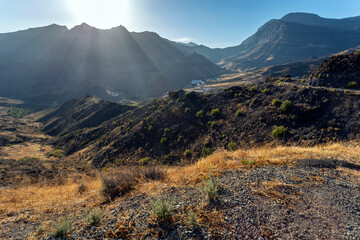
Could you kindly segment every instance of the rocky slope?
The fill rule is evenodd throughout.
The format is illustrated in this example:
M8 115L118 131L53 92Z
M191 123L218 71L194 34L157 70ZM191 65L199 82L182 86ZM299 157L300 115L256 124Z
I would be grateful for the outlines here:
M355 51L349 54L341 54L333 56L326 60L316 69L307 74L306 78L310 79L310 84L314 86L320 86L338 88L351 88L358 89L360 86L359 77L360 79L360 51Z

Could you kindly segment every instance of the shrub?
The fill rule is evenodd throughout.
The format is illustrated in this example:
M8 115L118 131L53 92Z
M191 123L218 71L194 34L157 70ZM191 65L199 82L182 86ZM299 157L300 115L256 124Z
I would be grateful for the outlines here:
M78 193L81 195L88 190L88 187L83 183L81 183L78 187Z
M164 133L166 133L170 130L167 128L166 128L164 129Z
M187 224L193 227L197 225L197 216L195 212L191 210L187 212L188 217Z
M287 131L287 129L283 126L279 126L277 127L273 130L272 135L275 137L284 137Z
M201 189L201 190L208 198L210 202L211 202L217 198L219 189L219 182L218 178L214 177L212 174L211 170L209 170L208 179L205 181L203 181L204 185Z
M210 121L209 124L211 129L215 127L216 123L214 121Z
M284 79L279 79L275 82L278 84L282 82L283 82Z
M164 145L167 143L167 138L166 137L162 137L160 141L161 144Z
M235 116L241 116L243 114L242 110L237 110L235 114Z
M178 144L179 143L181 142L183 137L180 135L177 140Z
M204 147L208 147L210 144L210 142L209 141L205 141L204 143Z
M257 91L257 87L255 86L251 86L249 89L250 92L256 92Z
M59 158L64 158L65 156L65 155L64 151L57 149L59 150L55 150L49 153L48 152L48 156L51 156Z
M185 113L188 113L190 109L187 107L185 109Z
M95 210L95 209L87 213L85 217L85 221L86 221L88 225L92 226L97 225L100 221L102 217L102 214L100 210Z
M187 158L191 156L191 151L189 150L185 150L184 153L184 157Z
M166 173L163 168L162 168L158 166L149 166L151 167L146 167L138 168L134 170L132 170L134 177L135 178L144 178L148 180L160 180L165 179L166 175Z
M149 157L145 157L137 161L139 163L137 164L143 165L147 164L149 162L150 158Z
M217 109L212 109L211 113L210 114L211 116L215 116L215 117L220 115L220 111L219 108L215 108Z
M151 201L151 204L153 209L153 213L157 216L158 220L162 220L161 221L169 219L170 216L171 218L172 212L173 202L163 196L160 196L160 197Z
M205 157L211 154L212 153L212 149L208 147L204 147L202 150L201 156L204 157Z
M302 78L301 83L305 83L306 81L307 80L303 79Z
M131 191L134 187L136 183L135 179L128 173L124 172L121 172L117 174L112 176L108 176L104 177L100 175L102 183L101 194L109 201L111 201L120 196L122 196Z
M59 223L52 223L54 228L55 228L55 231L51 233L52 236L57 238L61 238L66 237L71 230L71 222L67 219L65 219L65 220Z
M237 146L235 142L231 141L230 143L229 141L227 148L228 146L228 150L233 151L235 151L237 148Z
M269 89L266 89L262 90L262 92L263 94L267 94L269 91Z
M272 102L272 106L277 106L281 104L281 101L277 100L279 99L274 99Z
M292 106L292 105L291 101L287 100L285 100L281 105L280 107L281 111L286 112L290 110Z
M351 81L353 82L349 82L347 85L348 88L356 88L357 86L357 82L355 81Z
M201 110L197 112L196 115L197 118L203 118L204 110Z

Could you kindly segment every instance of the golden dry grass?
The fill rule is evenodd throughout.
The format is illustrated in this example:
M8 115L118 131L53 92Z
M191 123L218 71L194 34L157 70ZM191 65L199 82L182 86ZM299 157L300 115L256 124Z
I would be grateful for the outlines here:
M172 186L177 187L182 187L200 182L207 176L210 169L215 176L226 170L234 170L245 169L267 165L276 165L293 164L296 159L302 159L306 158L310 159L329 158L344 160L354 163L359 163L360 147L358 143L336 143L326 145L310 147L283 146L273 147L263 147L231 152L224 150L219 150L208 157L204 158L193 164L181 167L169 167L166 171L166 180L158 181L143 182L136 187L134 194L141 192L149 194L155 194L163 188ZM97 205L101 200L100 190L102 181L98 178L86 182L88 189L82 196L78 192L78 183L70 183L60 186L47 186L43 187L35 186L26 186L15 189L0 189L0 213L30 209L36 212L40 212L54 211L60 208L76 206L76 204L83 203ZM359 173L343 169L344 173L357 175L359 177Z

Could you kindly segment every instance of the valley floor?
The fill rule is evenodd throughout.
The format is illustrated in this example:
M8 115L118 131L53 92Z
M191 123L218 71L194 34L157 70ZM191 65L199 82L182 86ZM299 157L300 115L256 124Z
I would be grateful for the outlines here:
M188 166L171 167L163 168L166 174L163 180L156 181L143 179L135 186L134 190L124 196L107 203L101 194L102 183L100 177L120 171L120 169L105 169L93 174L86 173L81 177L69 174L63 184L51 185L33 184L0 189L0 239L52 239L51 235L54 231L54 224L67 219L71 224L71 230L68 234L69 239L142 239L215 239L219 238L238 239L360 239L360 226L359 222L360 212L360 171L359 160L360 146L355 143L335 143L316 147L289 147L257 148L231 152L220 149L210 156ZM172 202L172 215L162 222L154 215L151 202L162 196ZM218 177L219 187L218 197L211 202L201 189L208 176L209 170ZM86 213L93 208L101 212L101 220L96 226L90 226L85 220ZM197 216L191 225L188 220L190 210Z

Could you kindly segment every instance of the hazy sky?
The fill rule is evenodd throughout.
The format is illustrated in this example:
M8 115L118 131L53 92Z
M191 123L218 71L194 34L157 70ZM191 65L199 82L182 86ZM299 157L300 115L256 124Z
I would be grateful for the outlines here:
M56 23L62 25L66 25L70 28L83 22L99 28L109 28L121 25L125 26L129 31L153 31L158 33L163 37L173 40L192 41L214 47L222 47L238 45L257 30L263 24L273 18L279 18L290 12L308 12L315 13L327 18L341 18L360 15L360 0L236 0L0 0L0 32L8 32Z

